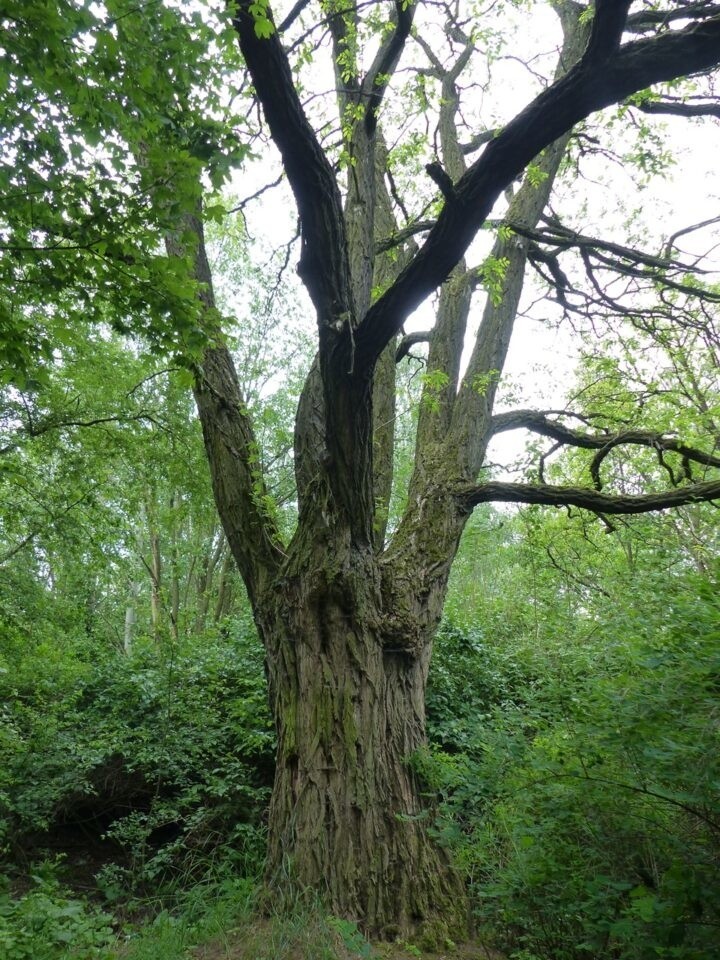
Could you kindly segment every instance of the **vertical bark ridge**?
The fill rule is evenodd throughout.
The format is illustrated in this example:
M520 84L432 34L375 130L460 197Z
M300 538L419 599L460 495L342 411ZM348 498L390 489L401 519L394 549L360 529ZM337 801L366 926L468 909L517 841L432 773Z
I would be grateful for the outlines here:
M427 378L422 394L418 416L415 463L409 491L409 498L416 498L438 472L438 453L450 427L456 395L474 282L467 272L466 260L462 257L440 289L436 321L430 337L427 366ZM467 169L464 155L460 147L457 125L459 98L456 83L462 71L468 64L474 49L472 42L456 26L453 36L464 40L464 46L453 64L446 68L425 40L417 38L431 64L431 71L441 84L438 130L443 169L453 183L459 181ZM435 374L442 374L444 380L439 382Z
M456 463L459 475L470 480L475 478L483 463L488 440L487 435L500 373L503 369L522 293L527 262L528 242L517 234L507 238L499 235L490 254L493 260L507 263L499 290L487 298L475 344L460 389L447 439L446 450ZM536 161L534 177L526 177L510 203L506 220L534 230L548 202L559 167L571 135L567 133L545 149ZM555 4L563 28L564 38L555 75L557 80L568 72L581 56L589 34L589 27L581 21L582 7L571 2Z
M373 528L376 550L381 551L384 546L389 514L394 472L396 400L396 342L394 338L384 350L375 366L373 393L373 480L375 509ZM378 244L398 230L390 195L385 181L388 153L382 134L378 131L375 158L376 195L374 242ZM393 282L416 250L416 245L412 239L391 252L374 256L373 288L377 292L383 291Z
M527 251L525 242L515 235L508 240L498 237L491 256L509 261L498 297L488 297L470 363L445 421L439 416L442 432L430 426L418 432L416 460L406 511L384 558L384 581L387 607L394 610L399 623L405 622L407 630L414 629L428 646L439 622L451 568L469 512L451 492L458 480L473 481L484 459L498 373L502 369L523 285ZM539 178L526 179L511 203L511 215L524 223L535 225L544 209L568 139L568 134L546 149L537 162ZM565 36L556 74L565 72L581 54L587 38L587 28L579 22L580 6L572 4L558 6ZM459 299L449 317L439 316L433 345L443 331L446 338L463 327L468 313ZM451 162L463 162L453 151L455 143L452 89L446 89L445 140ZM459 364L458 344L455 340L456 360ZM420 415L430 421L430 411Z
M516 234L507 238L499 236L490 254L494 261L505 263L504 275L493 295L487 298L475 344L460 387L445 445L446 452L455 461L460 477L474 478L482 465L487 444L487 434L500 374L503 369L524 285L528 248L528 241ZM527 179L511 202L507 216L509 221L532 227L536 225L547 203L554 180L569 139L567 135L549 147L535 165L542 182L534 186Z

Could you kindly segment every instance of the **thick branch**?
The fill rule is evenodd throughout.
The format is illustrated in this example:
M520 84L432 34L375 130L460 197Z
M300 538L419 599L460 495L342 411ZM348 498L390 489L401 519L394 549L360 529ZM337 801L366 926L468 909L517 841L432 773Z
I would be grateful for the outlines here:
M648 253L607 240L586 236L568 228L554 220L539 230L531 230L521 224L508 221L507 225L520 235L539 243L551 245L560 251L572 248L605 251L632 263L639 263L658 270L679 269L689 273L691 268L677 260Z
M716 102L700 103L679 103L661 100L659 101L652 101L636 104L637 108L646 113L651 114L674 115L684 117L696 117L709 116L720 118L720 103Z
M279 150L298 208L302 233L302 249L298 270L306 285L321 320L328 324L336 317L353 315L349 268L341 197L333 170L318 141L301 105L287 58L277 32L264 39L257 38L250 0L234 2L233 24L239 36L241 50L263 109L274 141ZM267 16L272 18L268 7Z
M257 441L241 391L232 357L226 346L218 344L205 350L201 366L197 370L194 392L210 470L215 500L225 533L251 599L255 601L276 568L282 554L280 534L268 504L269 497L262 472ZM187 257L189 252L181 239L183 229L193 233L197 239L191 253L193 277L199 284L199 299L209 316L216 310L211 273L206 253L203 224L200 216L185 216L176 234L165 236L166 248L170 256Z
M418 343L426 343L431 340L431 331L418 331L404 336L398 345L395 356L396 363L403 359L409 352L414 345Z
M278 32L282 33L289 29L295 21L309 4L311 0L297 0L297 1L283 20L278 27Z
M626 30L643 31L652 26L666 26L676 20L706 19L711 16L720 15L720 6L701 0L696 3L679 4L676 10L648 9L642 10L630 15L627 20Z
M590 37L584 59L600 62L604 60L617 50L627 20L628 10L631 4L631 0L595 0L595 9Z
M374 133L377 122L377 115L390 79L394 72L410 32L417 4L403 0L396 0L394 17L395 29L379 50L363 82L362 91L367 98L367 105L365 113L365 125L369 136Z
M493 482L488 482L462 490L457 496L462 505L469 509L482 503L499 502L544 505L549 506L574 506L602 514L623 515L638 514L720 499L720 479L677 488L661 493L638 495L618 495L606 494L587 488L579 487Z
M488 129L480 132L474 135L470 141L461 145L461 149L464 154L472 153L490 141L498 134L498 130L494 129Z
M499 195L538 153L588 115L651 85L708 69L720 62L720 16L678 31L625 44L605 60L601 68L584 57L568 74L544 91L503 129L456 185L453 203L446 203L425 244L395 283L371 308L356 335L356 364L371 365L386 343L398 331L409 314L444 280L462 256Z
M379 241L376 245L376 253L382 253L402 245L408 240L420 233L428 232L435 224L435 220L419 220L398 229L388 236Z

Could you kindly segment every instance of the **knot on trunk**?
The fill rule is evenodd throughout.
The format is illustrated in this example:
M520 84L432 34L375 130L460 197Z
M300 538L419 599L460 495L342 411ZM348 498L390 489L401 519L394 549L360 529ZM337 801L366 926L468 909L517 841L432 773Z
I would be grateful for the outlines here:
M413 659L417 658L422 653L424 636L417 618L406 612L395 611L384 616L382 620L381 629L382 644L383 652L387 654L400 654Z

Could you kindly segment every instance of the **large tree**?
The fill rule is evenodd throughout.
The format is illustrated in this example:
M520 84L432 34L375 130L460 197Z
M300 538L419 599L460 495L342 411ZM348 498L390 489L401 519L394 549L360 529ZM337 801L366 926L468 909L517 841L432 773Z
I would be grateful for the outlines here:
M109 2L101 9L65 3L62 17L38 0L4 20L23 56L48 56L50 64L34 81L55 105L44 115L21 82L11 87L21 132L5 148L6 169L29 151L20 185L8 170L7 246L14 258L3 277L23 307L6 315L8 355L17 370L50 338L47 324L31 325L47 290L49 264L58 314L98 313L123 329L135 329L134 317L147 317L156 350L179 350L191 374L220 519L249 596L265 651L270 700L278 736L276 777L270 812L267 880L270 890L321 893L335 913L359 920L367 931L386 937L441 918L462 922L460 881L429 830L418 780L409 760L425 739L424 697L433 640L463 528L476 505L487 501L572 505L605 515L638 513L720 498L718 438L692 442L637 424L531 410L492 412L530 260L537 267L567 315L622 315L652 336L674 320L692 329L708 325L718 296L670 246L661 256L576 232L545 211L575 127L601 109L633 99L640 111L717 115L713 100L667 93L668 82L707 75L720 63L720 9L709 2L649 4L599 0L592 7L564 0L552 4L560 27L556 67L522 111L464 139L465 117L472 117L473 75L483 78L496 42L492 5L385 3L372 6L300 2L278 17L265 0L231 0L224 32L170 1L156 10ZM296 526L284 537L263 471L260 449L216 305L204 234L206 174L218 184L237 139L227 120L229 92L246 96L250 84L294 197L300 223L299 273L317 320L317 353L299 399L295 428ZM522 427L590 454L587 486L479 481L489 442L497 433ZM436 156L424 169L435 196L422 213L410 211L395 177L402 138L399 67L417 79L432 120ZM389 522L393 474L396 364L422 339L427 342L424 396L418 412L413 468L401 515ZM673 481L668 488L643 493L602 489L608 460L627 444L654 452ZM334 70L336 125L307 93L301 68L310 55ZM510 198L492 251L479 270L464 259L502 194ZM435 293L433 329L403 336L408 315ZM481 324L463 367L472 296L484 286L486 294ZM610 269L626 279L641 306L631 307L602 281ZM522 13L531 32L535 16L548 32L547 10L531 2ZM237 41L242 59L236 71L214 69ZM559 261L575 252L587 278L568 277ZM80 65L93 82L73 93L68 75ZM119 193L109 167L128 175Z

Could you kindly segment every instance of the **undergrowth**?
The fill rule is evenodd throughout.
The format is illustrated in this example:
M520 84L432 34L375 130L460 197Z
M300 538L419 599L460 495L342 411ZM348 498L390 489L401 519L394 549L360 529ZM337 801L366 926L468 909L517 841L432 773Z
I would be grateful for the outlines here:
M428 693L429 749L412 760L424 781L438 841L451 848L466 878L475 925L513 960L714 960L720 956L720 734L717 705L720 686L720 592L714 579L683 575L663 585L662 597L641 609L590 610L570 621L548 605L541 637L537 609L530 629L517 614L512 633L495 643L482 624L442 627ZM34 646L5 645L0 680L0 957L8 960L218 960L226 942L242 960L326 960L372 956L356 925L317 909L259 920L252 904L264 851L264 816L272 774L274 746L259 647L247 624L183 643L138 643L130 656L77 643L61 651L44 638Z

